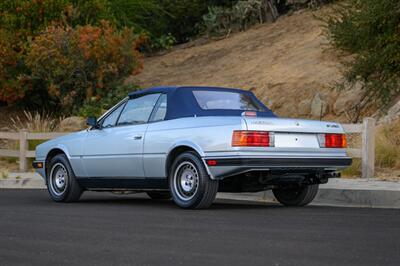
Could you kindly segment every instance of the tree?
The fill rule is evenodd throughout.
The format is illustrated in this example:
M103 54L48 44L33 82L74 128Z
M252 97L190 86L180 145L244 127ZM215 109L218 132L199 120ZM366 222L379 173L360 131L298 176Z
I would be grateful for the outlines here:
M346 52L355 55L352 61L345 63L346 69L345 74L346 80L351 84L362 83L366 96L371 101L376 101L385 104L389 103L394 96L398 96L400 92L399 80L400 76L400 2L397 0L383 0L379 1L371 0L351 0L338 5L334 13L333 13L325 19L330 37L334 45Z

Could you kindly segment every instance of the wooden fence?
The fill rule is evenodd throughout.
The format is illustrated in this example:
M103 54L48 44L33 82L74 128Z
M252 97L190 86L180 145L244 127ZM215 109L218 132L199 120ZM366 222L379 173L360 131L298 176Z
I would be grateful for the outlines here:
M362 144L361 149L356 149L350 148L347 150L349 155L354 158L361 158L362 164L361 166L362 178L374 178L375 160L375 127L376 123L375 119L371 118L365 118L362 124L342 124L344 129L347 134L361 133L362 140Z
M29 150L29 146L28 141L31 140L49 140L61 136L68 134L68 132L62 133L57 133L53 132L49 133L31 133L25 130L21 130L20 132L0 132L0 139L4 139L15 140L19 142L19 150L4 149L0 149L0 156L9 157L19 157L19 169L21 172L25 172L28 170L27 159L35 157L35 151Z
M358 149L348 148L348 154L354 158L362 158L362 178L370 178L374 177L375 147L375 119L371 118L365 118L362 124L343 124L344 129L347 134L361 133L362 137L362 148ZM21 130L19 133L4 132L0 132L0 139L9 139L19 141L19 150L0 149L0 156L11 157L19 157L19 170L22 172L26 172L28 168L27 162L27 158L35 158L35 152L28 149L29 148L28 141L31 140L49 140L69 133L30 133L25 130Z

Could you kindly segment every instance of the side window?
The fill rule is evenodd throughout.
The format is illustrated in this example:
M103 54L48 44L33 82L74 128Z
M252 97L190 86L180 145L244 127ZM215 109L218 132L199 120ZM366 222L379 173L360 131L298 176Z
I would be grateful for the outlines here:
M154 122L157 121L161 121L165 119L167 108L167 96L166 94L162 94L159 99L156 106L151 118L150 121Z
M103 120L102 125L103 128L106 128L115 126L118 118L122 110L126 103L123 103L113 111Z
M154 107L157 101L161 94L149 94L133 99L129 100L125 106L120 117L118 121L118 125L137 124L143 123L147 123Z

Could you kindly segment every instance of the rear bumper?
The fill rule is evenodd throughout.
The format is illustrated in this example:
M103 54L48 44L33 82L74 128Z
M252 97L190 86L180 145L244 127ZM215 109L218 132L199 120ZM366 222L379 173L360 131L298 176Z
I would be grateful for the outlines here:
M330 171L335 171L344 169L352 164L352 159L349 157L321 158L256 158L236 157L234 158L205 158L205 162L208 167L210 175L215 179L223 179L223 178L251 171L264 171L301 172ZM210 164L208 161L214 161Z

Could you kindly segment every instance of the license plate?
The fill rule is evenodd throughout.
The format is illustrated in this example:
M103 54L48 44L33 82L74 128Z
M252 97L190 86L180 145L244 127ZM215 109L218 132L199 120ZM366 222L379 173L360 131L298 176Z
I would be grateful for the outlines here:
M313 148L319 148L319 146L318 139L316 134L312 134L292 133L284 133L276 132L275 135L275 147L284 147Z

